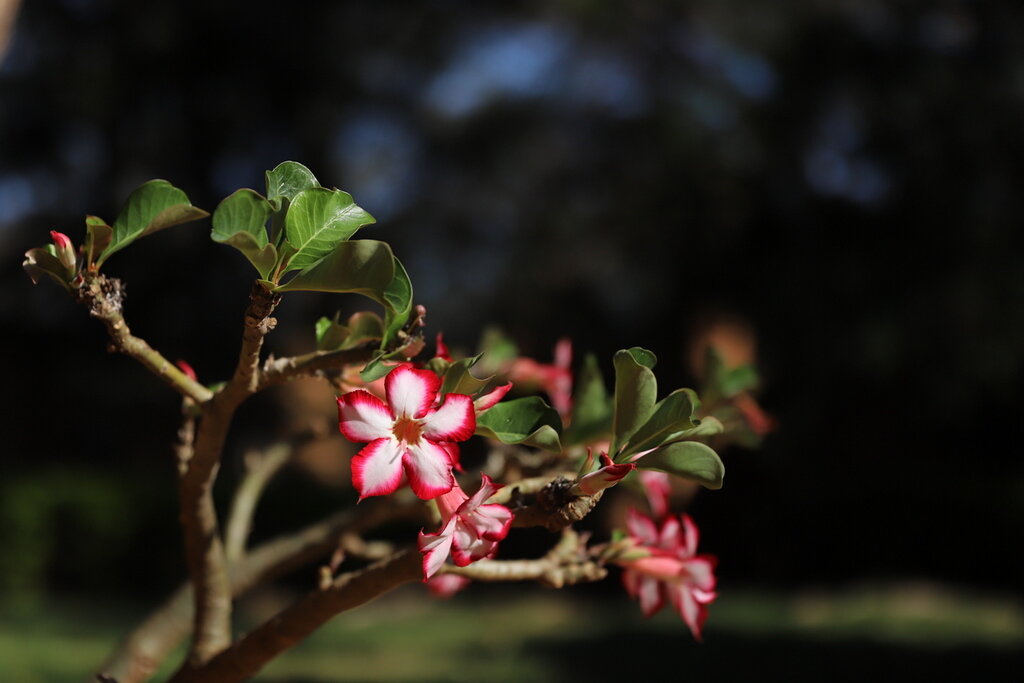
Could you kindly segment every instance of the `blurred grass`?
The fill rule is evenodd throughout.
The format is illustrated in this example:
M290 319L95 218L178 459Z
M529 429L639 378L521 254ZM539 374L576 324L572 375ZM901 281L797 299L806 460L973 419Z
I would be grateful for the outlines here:
M625 599L602 596L584 600L577 594L530 588L516 592L486 586L471 590L446 603L427 600L419 587L410 587L339 618L269 666L255 680L270 683L326 683L330 681L552 681L647 677L656 680L687 677L721 680L819 680L826 672L831 680L862 680L866 677L928 676L933 680L1008 680L1000 672L1024 670L1024 607L1013 599L962 593L924 582L893 585L867 586L836 593L809 590L790 595L755 590L727 589L711 611L704 646L693 642L681 621L668 609L648 621ZM22 683L84 682L138 615L131 608L111 610L98 604L61 601L41 610L7 609L0 611L0 680ZM264 616L276 607L275 599L252 600L243 610L243 619Z

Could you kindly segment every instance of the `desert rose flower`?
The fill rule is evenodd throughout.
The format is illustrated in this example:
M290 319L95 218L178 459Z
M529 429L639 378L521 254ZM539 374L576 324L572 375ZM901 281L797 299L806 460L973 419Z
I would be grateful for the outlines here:
M431 499L450 491L455 484L452 472L454 449L448 444L468 439L476 429L475 414L471 397L460 394L448 394L440 404L435 406L441 381L432 371L414 369L411 364L403 364L390 371L385 380L386 403L364 390L352 391L338 398L340 431L352 442L369 442L352 460L353 483L361 498L392 493L401 484L403 470L415 495L423 499Z
M418 542L420 551L423 555L423 572L425 581L434 576L450 555L457 566L466 566L478 560L491 557L496 553L499 541L506 537L514 516L504 505L484 503L503 486L493 484L486 475L482 475L481 487L472 497L468 497L456 483L450 491L436 498L442 521L442 529L434 535L420 532Z
M668 600L673 605L698 641L702 640L702 628L707 615L707 605L716 599L714 569L717 559L710 555L697 555L698 529L688 515L682 515L682 524L674 517L665 518L660 529L651 519L631 509L627 521L628 532L636 547L647 551L646 556L638 557L628 554L616 562L624 568L623 579L626 589L632 597L638 598L644 615L649 617L659 611Z

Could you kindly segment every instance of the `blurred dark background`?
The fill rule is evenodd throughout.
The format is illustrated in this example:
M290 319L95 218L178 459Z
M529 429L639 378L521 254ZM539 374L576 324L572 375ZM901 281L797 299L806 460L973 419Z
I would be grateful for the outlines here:
M238 186L263 190L263 171L288 158L304 162L326 184L347 190L379 220L363 234L388 240L407 267L430 324L455 347L472 350L487 323L503 327L526 354L547 362L559 336L599 355L607 373L615 349L640 344L657 352L662 390L692 384L686 349L702 323L719 314L746 319L757 332L763 404L780 425L759 451L729 450L725 488L701 495L691 511L702 527L704 548L719 555L721 582L780 588L922 578L971 589L1021 593L1024 466L1020 453L1024 324L1021 212L1024 154L1024 8L1014 2L721 2L315 2L237 5L225 2L66 0L22 3L0 71L0 302L6 370L0 520L0 587L9 597L64 592L153 599L181 574L170 442L177 424L178 399L126 358L105 353L104 330L49 282L33 287L19 266L25 249L46 243L52 228L82 239L86 212L112 220L131 188L152 177L167 178L208 211ZM252 271L241 255L208 240L208 223L184 225L138 242L106 267L128 283L127 315L134 331L172 358L187 358L207 382L230 372ZM287 296L271 346L280 353L309 349L316 317L365 305L342 296ZM243 413L228 457L274 436L273 404L256 404ZM313 502L301 476L275 488L276 519L301 524Z

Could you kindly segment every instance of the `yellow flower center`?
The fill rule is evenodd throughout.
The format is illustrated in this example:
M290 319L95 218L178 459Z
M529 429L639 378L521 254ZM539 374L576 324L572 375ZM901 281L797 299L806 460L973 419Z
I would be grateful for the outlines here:
M422 426L421 421L407 417L401 417L394 422L393 429L393 434L396 439L411 445L417 445L422 434Z

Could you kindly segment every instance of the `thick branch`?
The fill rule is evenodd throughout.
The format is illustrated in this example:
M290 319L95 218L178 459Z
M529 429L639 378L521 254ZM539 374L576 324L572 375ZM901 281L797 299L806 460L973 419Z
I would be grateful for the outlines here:
M77 292L77 300L86 305L91 316L103 321L111 340L111 348L135 359L182 395L200 404L205 403L214 395L211 391L186 375L141 338L132 335L123 315L124 288L120 280L97 274L88 278Z
M361 570L340 575L327 589L316 590L239 640L198 669L180 671L171 679L171 683L231 683L244 680L254 675L267 663L305 638L337 614L362 605L403 584L422 579L422 558L416 550L406 550Z
M203 414L196 439L194 451L186 472L180 479L180 518L184 533L185 556L189 577L194 587L195 610L193 639L186 666L199 666L231 643L231 588L227 570L227 564L212 494L227 433L237 407L254 392L258 383L259 355L265 334L274 327L275 321L270 317L280 298L256 281L252 287L249 305L245 314L241 349L235 373L222 390L203 406Z
M349 534L361 534L391 519L422 512L419 503L396 508L381 501L375 505L368 501L355 510L345 510L308 527L298 533L266 542L253 549L229 568L232 597L238 598L256 587L331 554L339 546L339 539ZM121 683L141 683L153 675L159 665L192 630L194 613L193 594L190 584L186 583L141 623L117 648L102 669L103 673Z

